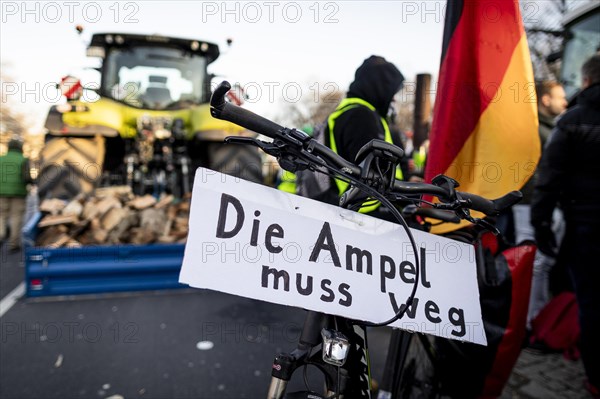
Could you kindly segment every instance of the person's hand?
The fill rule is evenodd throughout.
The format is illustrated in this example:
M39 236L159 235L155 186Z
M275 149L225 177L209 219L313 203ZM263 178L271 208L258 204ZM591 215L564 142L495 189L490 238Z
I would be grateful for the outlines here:
M535 237L536 243L538 250L547 256L556 257L558 249L555 236L552 230L548 226L543 228L537 228L535 231Z

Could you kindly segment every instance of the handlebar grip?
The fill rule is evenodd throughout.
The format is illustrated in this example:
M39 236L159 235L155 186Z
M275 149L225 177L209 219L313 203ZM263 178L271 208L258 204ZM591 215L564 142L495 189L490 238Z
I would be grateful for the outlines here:
M445 196L447 193L447 191L441 187L426 183L416 182L409 182L398 180L394 180L393 185L393 191L399 193L403 194L424 195Z
M224 81L217 86L211 97L210 104L211 107L210 112L213 117L231 122L245 128L272 138L276 137L278 131L282 130L283 127L271 121L252 112L225 101L225 95L231 88L230 82Z
M499 210L497 210L495 205L493 201L474 194L463 192L457 192L457 195L462 199L469 200L471 204L468 208L477 211L481 212L489 216L496 216L499 214Z
M430 218L439 220L444 222L453 223L460 223L460 218L453 212L431 208L420 208L420 211L417 212L419 215Z
M470 200L471 204L469 208L483 213L489 216L497 216L502 211L509 208L520 201L524 197L520 191L513 191L495 200L489 200L474 194L462 192L457 193L461 198Z
M427 207L418 207L412 204L404 207L402 211L403 216L416 216L416 215L449 223L459 223L461 219L456 214L455 212Z

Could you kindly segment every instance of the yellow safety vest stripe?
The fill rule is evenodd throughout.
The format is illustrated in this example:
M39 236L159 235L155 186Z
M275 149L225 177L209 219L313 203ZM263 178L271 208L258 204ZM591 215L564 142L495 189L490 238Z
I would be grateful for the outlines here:
M276 187L282 191L294 194L296 194L296 175L292 172L287 171L282 169L280 184Z
M334 112L328 117L328 124L330 139L330 147L336 154L338 153L334 135L335 120L346 111L361 105L366 107L372 111L376 112L375 107L366 101L358 98L347 98L342 100ZM393 143L390 130L387 121L381 116L381 122L384 129L384 140L392 145ZM349 183L338 179L334 179L338 188L340 196L348 189ZM373 205L361 207L359 212L364 213L370 212L376 209L380 206L379 201ZM398 179L403 179L403 175L399 166L396 170L395 177Z

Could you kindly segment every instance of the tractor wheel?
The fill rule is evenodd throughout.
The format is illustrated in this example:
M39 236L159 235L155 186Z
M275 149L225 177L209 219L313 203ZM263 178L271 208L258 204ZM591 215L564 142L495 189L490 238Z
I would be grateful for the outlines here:
M70 199L80 193L90 192L99 182L101 178L105 152L105 139L101 136L87 138L69 137L49 137L41 153L41 161L38 179L38 191L40 198L57 198Z
M258 148L246 145L218 143L207 143L208 155L208 168L256 183L263 183L262 160Z

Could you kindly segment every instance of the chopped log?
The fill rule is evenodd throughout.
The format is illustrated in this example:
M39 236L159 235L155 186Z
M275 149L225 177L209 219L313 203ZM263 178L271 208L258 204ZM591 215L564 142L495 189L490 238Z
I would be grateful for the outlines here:
M78 241L74 239L70 239L70 240L66 242L64 246L68 248L81 248L82 246L82 244Z
M134 244L169 243L178 242L187 238L190 201L176 201L173 195L165 195L158 201L151 195L134 197L129 186L99 188L90 196L77 198L68 203L57 199L45 200L41 206L47 214L38 224L40 231L36 245L58 247L62 246L73 247L130 243Z
M66 202L63 200L54 198L48 199L43 200L39 207L39 211L49 213L53 215L59 214L66 206Z
M65 224L69 224L76 223L78 220L77 216L73 215L65 215L67 216L59 215L47 215L38 223L38 227L41 228L58 225Z
M98 212L97 205L97 200L94 198L89 198L85 203L83 207L82 215L81 216L83 219L90 220L97 216Z
M62 211L62 215L73 215L78 217L78 218L82 215L83 211L84 208L79 199L74 199L66 205Z
M87 230L90 225L91 221L89 220L81 220L83 221L79 221L71 226L71 228L69 232L70 237L77 237Z
M169 243L174 243L177 239L176 237L172 236L162 236L158 238L157 242L166 244Z
M66 244L72 238L67 234L65 233L61 233L60 235L54 237L54 240L50 243L45 246L47 246L53 248L59 248Z
M191 203L188 201L184 201L180 203L178 207L180 212L183 212L189 214L190 210Z
M139 218L136 212L128 211L126 216L120 220L118 224L111 230L108 236L108 243L115 244L128 241L129 231L130 228L139 224Z
M157 203L156 198L151 195L144 195L146 196L138 197L134 198L133 200L127 203L127 205L134 208L139 210L143 210L152 206L156 204Z
M121 222L124 218L126 218L130 211L126 208L121 208L113 207L104 214L101 219L101 225L104 230L110 231Z
M155 238L153 234L149 231L139 227L131 228L130 242L133 244L143 244L143 245L151 243Z
M96 217L90 221L90 229L93 230L101 229L102 228L101 226L100 219Z
M187 230L188 228L188 218L186 217L179 216L175 218L173 228L176 230Z
M84 246L88 246L97 244L97 243L93 238L92 234L92 230L87 230L82 234L77 237L77 239L83 247Z
M41 234L37 238L37 245L42 246L47 246L55 240L57 236L67 232L68 230L67 226L63 225L59 225L55 226L51 226L42 230Z
M163 231L164 231L167 220L166 214L162 211L154 208L149 208L144 210L140 214L140 227L150 232L154 236L153 240L162 235Z
M97 212L94 216L98 216L101 217L105 214L112 208L121 208L122 206L121 202L116 198L114 197L106 197L98 202L95 207Z
M188 234L188 230L186 229L180 229L182 230L175 231L171 233L171 237L172 236L178 239L185 238L186 238Z
M166 195L157 202L154 206L154 207L158 209L162 209L168 206L173 202L174 198L174 196L172 195Z
M98 188L94 191L94 196L98 198L115 197L124 197L126 198L132 195L132 191L130 186L114 186L110 187L106 187Z
M175 219L177 214L178 208L176 205L170 205L167 211L167 221L166 221L162 236L169 236Z

